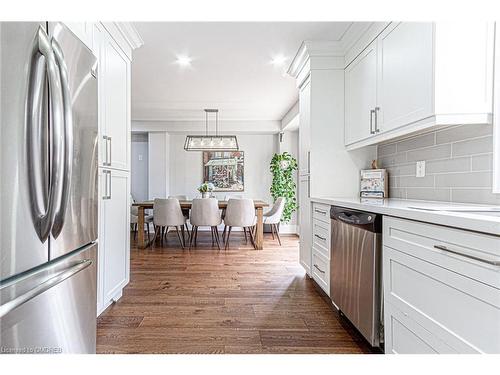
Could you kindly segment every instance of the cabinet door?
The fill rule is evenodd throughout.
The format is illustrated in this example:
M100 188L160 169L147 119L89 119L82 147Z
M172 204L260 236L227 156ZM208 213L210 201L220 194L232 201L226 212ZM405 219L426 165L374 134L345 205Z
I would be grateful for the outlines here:
M373 42L346 68L345 73L345 144L348 145L367 138L374 133L374 112L376 105L377 59L376 42Z
M405 22L391 24L377 39L378 72L377 91L377 132L385 132L423 119L433 114L433 23Z
M92 35L93 31L93 22L63 22L89 49L92 49L93 43L93 39Z
M129 234L130 218L128 196L129 198L129 173L120 171L108 170L103 187L104 193L101 195L105 198L102 202L104 207L102 218L104 239L101 243L100 249L103 253L103 264L99 264L103 269L103 294L104 304L120 295L122 288L128 283L129 277Z
M110 167L120 169L129 170L128 160L129 146L130 141L129 136L130 131L129 100L130 62L114 41L108 36L106 39L104 65L104 97L100 101L104 106L105 135L109 138L108 150L109 154Z
M310 176L301 176L299 179L299 232L300 244L299 242L300 252L300 263L305 269L308 274L311 275L312 238L311 207L309 194L310 186Z
M311 88L309 79L300 87L299 96L299 175L308 175L310 172L310 146L311 142L310 127L310 122Z

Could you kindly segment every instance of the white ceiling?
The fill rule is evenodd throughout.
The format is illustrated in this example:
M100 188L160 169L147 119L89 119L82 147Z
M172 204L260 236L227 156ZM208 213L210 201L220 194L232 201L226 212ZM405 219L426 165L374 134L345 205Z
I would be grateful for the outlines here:
M134 51L132 67L132 120L176 121L199 120L204 119L203 108L220 108L220 120L280 120L297 99L297 91L294 79L284 73L303 40L340 40L350 26L351 22L240 22L236 23L208 22L154 22L134 24L144 41L144 46ZM186 55L192 58L191 67L180 67L175 61L178 55ZM286 56L286 62L281 68L271 64L271 59L279 55Z

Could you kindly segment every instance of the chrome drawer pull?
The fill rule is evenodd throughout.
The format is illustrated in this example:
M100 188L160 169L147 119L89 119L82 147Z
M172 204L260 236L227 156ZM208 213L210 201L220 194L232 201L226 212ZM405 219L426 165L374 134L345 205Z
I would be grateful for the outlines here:
M325 271L321 270L316 263L315 265L314 263L314 267L320 272L324 274L325 274Z
M327 211L316 209L315 208L315 212L325 215L327 214Z
M316 237L324 241L326 241L326 238L322 237L317 234L315 234L315 238Z
M434 245L434 248L440 250L444 251L461 256L475 260L492 265L496 266L500 266L500 260L490 260L463 253L455 250L450 249L447 247L443 245Z

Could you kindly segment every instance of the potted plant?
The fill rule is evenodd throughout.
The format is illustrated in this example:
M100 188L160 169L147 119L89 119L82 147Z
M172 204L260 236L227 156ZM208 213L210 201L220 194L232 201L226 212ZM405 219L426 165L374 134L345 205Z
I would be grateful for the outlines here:
M275 154L272 159L270 165L270 170L273 176L272 184L270 190L274 202L279 197L285 197L286 201L281 221L284 223L288 223L291 219L293 212L297 210L296 189L296 184L294 178L294 173L298 168L297 160L290 154L286 152L279 154Z
M215 188L215 187L213 183L205 182L199 186L198 191L202 194L202 198L209 198L212 191L213 192Z

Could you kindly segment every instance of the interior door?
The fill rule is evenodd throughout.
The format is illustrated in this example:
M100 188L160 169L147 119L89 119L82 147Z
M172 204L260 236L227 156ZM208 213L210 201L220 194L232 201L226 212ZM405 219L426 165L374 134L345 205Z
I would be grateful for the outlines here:
M377 58L376 41L374 41L346 68L345 73L345 143L348 144L363 140L371 136L375 132L374 123L374 112L376 105L377 63Z
M48 261L48 242L42 242L36 230L33 213L37 211L42 212L47 209L48 166L47 119L47 92L45 66L38 49L40 29L42 37L45 32L45 23L27 22L0 22L0 203L0 281ZM37 70L38 74L34 74L33 81L40 84L33 87L32 107L35 111L33 119L28 128L26 109L29 77L28 72ZM30 192L30 181L34 182L33 186L37 185L34 196ZM33 172L31 181L27 174ZM31 156L27 155L30 149Z
M413 22L398 22L390 25L378 38L378 61L377 104L380 109L377 114L377 126L381 133L428 117L433 114L433 29L433 23Z
M79 248L97 239L97 207L98 201L97 170L98 166L97 161L97 95L96 60L91 51L62 23L49 23L49 33L52 37L52 43L55 50L59 47L60 51L59 56L63 90L67 87L67 98L65 98L65 112L69 110L70 114L65 116L65 130L64 135L65 141L64 192L52 230L50 250L50 258L53 259Z

